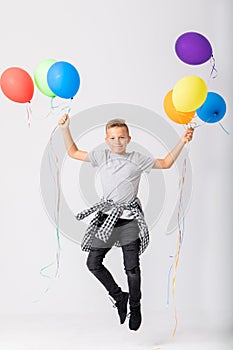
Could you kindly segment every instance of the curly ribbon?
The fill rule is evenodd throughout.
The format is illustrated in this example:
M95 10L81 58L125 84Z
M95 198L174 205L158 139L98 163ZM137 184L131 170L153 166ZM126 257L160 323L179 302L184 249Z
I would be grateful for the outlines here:
M60 204L60 191L61 193L60 186L60 173L58 163L59 165L59 160L54 150L53 143L53 136L55 132L58 127L58 124L53 130L50 137L50 146L52 157L52 159L54 163L56 171L56 176L53 176L57 191L56 192L57 196L56 197L56 201L54 217L56 226L57 249L56 256L56 271L55 276L56 278L59 274L60 260L60 239L59 224ZM50 168L52 172L51 162L50 163Z
M173 338L175 334L177 329L178 323L178 319L176 302L175 295L175 286L177 274L177 271L180 257L181 247L183 242L184 232L184 214L182 202L183 198L184 186L186 172L186 168L188 149L188 144L187 146L182 169L182 173L180 181L180 193L179 197L178 214L178 232L176 244L176 251L174 256L170 256L170 258L174 258L174 261L169 270L168 277L168 285L167 300L167 304L169 304L169 299L170 285L171 273L173 269L173 275L171 285L172 295L173 299L174 309L175 325L172 334Z
M50 111L44 117L40 118L37 117L37 119L44 119L48 117L52 112L58 109L59 112L63 112L69 114L71 110L71 106L73 101L73 98L70 98L68 103L64 102L54 105L54 101L55 97L52 97L50 101ZM32 110L30 101L26 103L27 121L28 128L30 128L31 124ZM52 133L53 135L53 132Z
M27 123L29 129L31 124L31 120L32 112L30 102L27 102L26 104L27 118Z
M62 103L55 105L54 105L53 101L54 103L54 97L52 97L50 101L50 105L51 111L55 110L55 109L59 108L60 111L64 111L67 110L67 112L65 113L69 114L71 109L71 105L73 100L73 98L70 98L69 101L68 105L67 103Z
M222 129L227 135L230 135L230 133L226 130L222 124L223 123L218 122L220 123L218 123L219 125Z
M214 56L212 54L210 61L211 67L210 78L215 79L217 77L218 73L216 68L216 64Z
M177 275L177 271L179 263L181 249L183 241L184 235L184 212L182 203L183 199L184 187L185 180L186 170L187 157L189 149L189 145L187 142L186 147L186 155L185 153L182 169L182 173L179 186L180 188L179 200L178 211L178 233L176 243L176 251L174 256L172 255L168 256L171 258L175 258L173 264L170 266L168 274L167 295L167 305L169 304L169 300L170 288L171 290L172 297L173 299L175 324L172 333L172 339L175 335L177 330L178 324L178 316L176 303L175 292L175 287ZM204 123L199 125L195 122L191 123L186 127L191 126L197 128L207 123ZM229 134L223 127L220 122L219 124L227 134ZM173 276L171 276L173 270Z
M190 127L191 125L194 129L207 124L207 122L204 122L200 124L196 124L198 123L193 121L190 123ZM230 132L226 130L226 129L220 121L219 120L218 124L227 135L230 135ZM196 118L199 116L195 115L194 118Z
M183 233L184 235L181 225L182 201L183 197L184 185L186 170L186 166L188 150L188 146L187 145L186 151L186 155L185 155L183 164L181 182L180 190L180 194L178 210L178 233L176 245L176 249L175 260L173 276L172 281L172 293L174 304L175 324L172 335L173 338L176 332L178 323L177 310L175 296L175 287L177 271L180 255L181 248L183 240ZM184 219L184 214L183 217Z
M60 202L60 176L59 165L58 167L59 160L54 150L53 143L53 136L55 132L58 127L58 124L53 130L50 137L50 141L51 157L49 154L49 163L50 169L56 188L56 197L55 204L54 219L56 226L57 251L56 254L56 270L54 278L59 277L60 259L61 252L60 239L59 224ZM51 263L41 268L40 273L42 276L50 279L51 277L47 274L45 274L45 271L50 267L54 265L54 262ZM54 170L52 167L52 160L55 167L55 173L54 175Z
M61 193L60 186L60 180L59 161L58 157L54 149L53 144L53 137L59 125L57 125L53 130L51 133L49 143L50 143L51 157L49 153L49 165L56 189L56 199L54 215L54 219L56 226L57 251L56 254L56 267L55 278L59 277L60 261L61 250L60 241L59 223L60 205L60 197ZM44 277L50 278L50 276L44 273L44 272L50 267L55 263L51 263L44 267L40 270L40 274ZM61 110L63 111L63 110L67 109L66 113L70 113L71 108L71 104L73 99L70 99L70 104L64 106ZM60 104L56 106L53 105L53 99L55 98L51 98L51 109L59 108L62 104ZM54 165L55 169L55 175L54 172L54 168L52 167L52 163Z
M60 192L61 194L60 185L60 178L59 165L58 167L59 160L54 150L53 143L53 136L56 130L59 126L58 124L53 130L50 137L50 141L51 157L49 153L49 165L50 169L56 188L56 197L54 215L54 219L56 226L57 251L56 252L56 268L54 276L54 278L59 278L60 262L61 250L60 239L59 224L60 202ZM45 273L48 269L54 265L54 262L51 263L45 266L40 269L40 275L45 278L48 278L50 281L52 277L47 273ZM54 175L54 170L52 167L52 160L57 172ZM46 294L50 289L48 286L42 294ZM38 302L41 300L39 299L32 301L34 302Z

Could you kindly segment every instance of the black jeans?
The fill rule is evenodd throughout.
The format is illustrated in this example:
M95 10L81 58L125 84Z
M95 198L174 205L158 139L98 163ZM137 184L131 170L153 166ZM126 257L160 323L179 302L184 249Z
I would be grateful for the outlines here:
M120 241L123 254L124 267L127 277L129 292L129 302L131 307L138 306L141 298L141 277L139 255L140 240L138 237L139 230L135 220L127 220L119 219L111 237L111 246L103 246L103 242L95 239L95 243L89 253L87 260L87 267L93 274L103 285L109 293L109 294L116 302L120 300L122 295L122 291L107 268L103 265L103 261L106 255L110 250L116 240ZM100 243L98 247L98 242Z

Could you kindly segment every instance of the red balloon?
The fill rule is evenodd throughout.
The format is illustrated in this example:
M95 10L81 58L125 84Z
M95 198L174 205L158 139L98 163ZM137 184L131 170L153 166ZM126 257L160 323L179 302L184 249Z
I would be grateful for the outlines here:
M12 67L7 69L2 73L1 78L1 87L2 91L6 97L15 102L23 103L30 102L33 96L34 92L34 84L32 79L30 75L24 70L20 68L16 67Z

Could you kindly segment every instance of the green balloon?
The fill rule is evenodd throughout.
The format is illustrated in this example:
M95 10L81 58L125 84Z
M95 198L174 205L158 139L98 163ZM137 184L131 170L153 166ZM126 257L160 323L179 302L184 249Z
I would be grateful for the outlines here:
M49 87L47 81L47 75L48 71L53 64L57 62L53 59L45 59L37 64L37 65L34 72L34 80L37 87L42 93L49 97L54 97L56 96L53 92Z

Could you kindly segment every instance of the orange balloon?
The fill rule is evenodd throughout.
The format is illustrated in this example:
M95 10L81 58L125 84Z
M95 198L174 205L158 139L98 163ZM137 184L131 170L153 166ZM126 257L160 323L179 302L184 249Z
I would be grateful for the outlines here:
M164 99L164 109L168 117L173 121L179 124L188 124L193 118L195 114L195 111L189 112L181 112L176 110L173 103L172 98L172 94L173 90L172 90L168 92Z
M7 69L2 73L1 78L1 87L2 91L6 97L15 102L23 103L27 102L30 102L33 96L34 92L34 84L32 79L30 75L24 70L20 68L16 67L12 67Z

